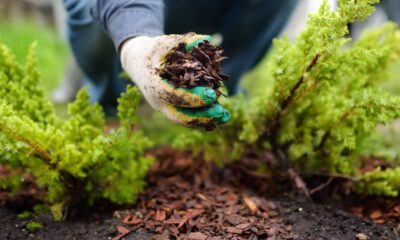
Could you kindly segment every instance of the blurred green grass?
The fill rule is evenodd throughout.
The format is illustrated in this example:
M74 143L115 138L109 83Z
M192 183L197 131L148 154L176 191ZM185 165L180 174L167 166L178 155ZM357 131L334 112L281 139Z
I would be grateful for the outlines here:
M41 76L41 84L48 94L57 86L59 81L65 70L65 68L68 58L68 49L67 45L54 30L47 26L38 23L33 20L26 19L13 21L0 18L0 40L12 49L17 59L20 63L24 64L27 53L30 46L33 42L37 42L37 48L36 48L38 68Z

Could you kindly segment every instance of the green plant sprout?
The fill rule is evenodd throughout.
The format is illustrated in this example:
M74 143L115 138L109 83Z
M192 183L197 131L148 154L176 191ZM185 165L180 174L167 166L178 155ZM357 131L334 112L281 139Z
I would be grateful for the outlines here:
M35 221L30 221L26 226L28 230L28 231L32 233L37 231L43 228L44 227L43 224L40 223Z

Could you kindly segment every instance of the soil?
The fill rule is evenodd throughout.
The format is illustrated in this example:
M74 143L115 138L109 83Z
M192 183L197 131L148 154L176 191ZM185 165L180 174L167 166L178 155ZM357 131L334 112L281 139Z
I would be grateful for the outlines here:
M116 211L98 204L94 210L82 212L80 216L61 222L54 222L48 213L36 216L34 220L43 224L44 228L30 234L25 227L30 220L18 219L17 214L26 209L27 201L6 203L0 210L0 239L120 239L189 239L193 240L226 239L308 239L312 240L327 239L354 240L361 239L394 240L399 239L399 220L396 216L396 210L400 205L397 199L370 199L360 196L350 196L346 199L338 197L330 205L318 203L332 188L320 191L314 200L305 197L290 188L278 192L274 186L278 183L272 183L267 179L238 170L240 163L232 164L223 169L218 168L211 163L198 158L194 159L190 154L165 148L155 150L150 153L159 159L149 174L149 187L139 198L136 207L122 207ZM386 224L375 224L378 219L383 219Z

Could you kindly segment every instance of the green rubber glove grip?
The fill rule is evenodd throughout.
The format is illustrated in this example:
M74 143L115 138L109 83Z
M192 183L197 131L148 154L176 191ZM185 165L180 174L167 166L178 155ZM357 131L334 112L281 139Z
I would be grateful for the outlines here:
M186 45L186 49L187 51L191 51L193 48L194 47L198 46L201 43L207 40L207 41L211 41L212 40L212 36L208 36L210 35L206 36L203 38L201 38L193 42L189 43Z

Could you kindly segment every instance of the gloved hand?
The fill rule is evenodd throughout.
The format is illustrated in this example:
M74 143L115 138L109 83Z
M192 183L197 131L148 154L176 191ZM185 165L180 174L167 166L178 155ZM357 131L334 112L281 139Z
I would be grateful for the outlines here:
M217 94L212 88L204 87L197 87L190 89L176 88L166 80L158 75L167 54L181 42L186 42L188 50L205 40L210 40L209 36L190 34L184 35L166 35L154 38L142 36L128 40L122 45L121 54L121 61L124 69L139 88L150 105L155 109L163 113L170 119L185 126L194 127L212 127L215 123L220 124L226 123L230 118L229 112L217 103Z

